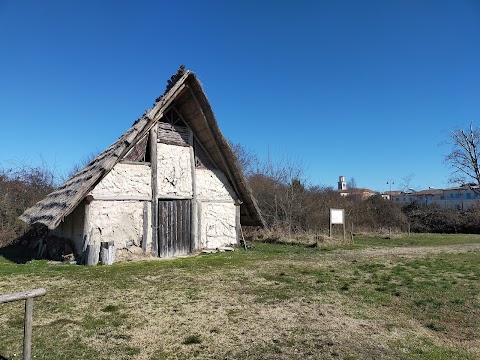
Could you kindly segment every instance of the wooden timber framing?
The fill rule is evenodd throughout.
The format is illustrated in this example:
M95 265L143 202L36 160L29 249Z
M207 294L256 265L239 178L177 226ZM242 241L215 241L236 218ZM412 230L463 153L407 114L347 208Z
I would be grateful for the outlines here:
M241 243L241 235L242 228L241 230L240 213L240 205L238 202L235 207L236 211L236 231L237 245L240 245Z
M192 247L191 251L200 247L198 245L197 224L197 214L196 210L197 206L197 199L196 178L196 174L195 157L193 145L194 139L193 131L189 127L189 135L188 142L190 146L190 159L191 165L192 187L192 195L191 223L190 227L191 233L191 241ZM185 122L177 110L178 115L181 117L185 124Z
M129 165L142 165L151 166L150 162L139 162L126 160L122 160L118 163Z
M143 232L142 245L142 249L145 256L147 253L148 230L149 223L148 218L148 202L144 201L146 202L143 202Z
M88 232L90 220L90 200L86 199L85 201L84 216L83 228L82 237L83 241L82 252L81 256L83 261L85 258L87 246L90 239L89 238L89 234Z
M183 84L175 91L176 95L177 96L171 96L169 100L164 104L163 104L159 107L156 106L149 112L148 117L154 121L154 125L153 123L152 126L156 125L156 123L163 115L166 111L164 110L166 109L171 105L174 99L181 96L186 89L187 88L185 84Z
M192 129L187 125L190 131L190 135L188 143L188 145L192 147L192 150L194 154L193 163L194 161L194 167L196 167L196 160L195 158L196 156L194 152L195 148L194 144L198 145L204 153L205 155L212 164L215 164L215 162L211 157L209 153L204 147L199 140L194 134ZM180 119L186 124L188 124L188 123L178 109L177 109L174 105L171 110L175 112ZM216 165L213 166L217 167Z
M202 223L201 219L202 219L201 215L202 209L202 202L200 201L198 201L196 205L197 205L197 210L196 208L197 214L196 213L197 223L197 234L199 234L198 241L199 239L199 243L198 246L201 247L201 233L202 235L201 229Z
M131 146L130 150L128 150L123 159L125 161L137 162L142 163L145 161L146 148L148 139L146 135L141 139L135 143Z
M119 195L121 196L116 195L112 196L104 195L90 195L92 199L93 202L93 200L112 201L152 201L152 198L147 196L135 195L130 196L126 195Z
M216 148L219 153L226 170L227 171L230 178L232 179L234 178L222 152L216 138L213 133L208 121L206 121L206 123L207 129L211 137L212 138ZM191 95L195 102L203 117L206 119L206 115L204 113L203 109L200 104L196 96L191 88L192 87L188 87L189 91L190 91ZM238 198L241 194L238 188L234 182L232 182L232 185L234 189L237 196ZM248 208L245 208L247 212L248 213L249 213Z
M55 229L65 217L69 215L94 187L135 144L139 140L149 133L150 129L156 125L156 121L163 116L164 110L170 106L174 100L183 94L186 90L185 80L192 73L186 72L178 82L156 103L154 107L134 123L132 127L107 149L101 153L90 163L45 198L24 212L20 217L20 219L31 225L39 223L46 225L50 229Z
M192 175L192 197L191 222L190 226L192 247L191 251L199 247L199 235L197 235L202 233L197 231L197 222L200 217L197 213L197 200L196 177L196 163L194 151L194 141L195 137L193 131L185 120L181 113L173 106L170 110L175 113L186 126L188 130L188 145L190 149L191 177ZM175 198L174 196L169 198Z
M141 226L142 220L147 230L147 234L138 233L139 238L149 237L145 244L148 251L158 256L159 236L158 228L159 224L158 208L159 200L182 200L182 197L168 196L159 196L158 163L159 122L171 121L175 125L165 129L169 133L163 141L181 143L176 137L176 126L185 125L188 131L182 132L185 145L190 147L189 152L191 171L192 181L190 229L194 248L201 247L200 235L203 231L201 222L202 202L231 202L223 198L215 201L206 197L199 198L196 175L199 171L197 167L197 148L205 153L205 160L206 169L222 171L233 191L232 201L243 201L239 207L242 224L254 226L266 225L259 211L257 203L228 142L224 137L219 128L207 97L194 73L180 69L170 81L164 94L157 99L151 110L147 110L131 127L103 152L53 192L24 213L20 219L30 224L44 224L50 229L56 229L73 210L78 207L79 215L72 215L72 222L65 222L64 227L72 224L72 235L77 228L76 246L82 251L82 246L91 245L96 229L91 223L94 219L88 217L90 205L82 206L92 200L117 201L142 201L147 208L147 222L140 214L137 224ZM108 193L85 200L96 186L118 163L136 165L146 165L150 167L151 175L150 182L151 194L141 195L134 192L116 195ZM75 227L73 219L80 221L83 212L84 225L81 240L77 230L82 231L82 225ZM152 247L148 244L152 240ZM211 163L206 166L207 160Z
M150 130L149 137L150 150L151 158L151 184L152 190L151 209L152 241L152 253L154 256L158 256L158 207L157 184L157 127L153 126Z

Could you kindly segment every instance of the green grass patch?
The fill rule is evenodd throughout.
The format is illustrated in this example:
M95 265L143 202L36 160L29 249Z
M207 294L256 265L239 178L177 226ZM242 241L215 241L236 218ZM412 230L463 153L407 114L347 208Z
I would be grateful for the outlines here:
M202 342L200 335L196 334L186 337L183 341L182 344L186 345L197 344L201 344Z
M480 250L455 246L480 243L479 236L414 235L404 239L359 238L354 244L317 248L295 245L256 243L254 249L163 261L141 261L94 267L51 264L45 261L33 260L20 265L0 256L0 281L3 293L22 291L39 287L47 288L47 295L34 301L33 355L39 358L99 359L126 358L164 359L177 358L352 358L473 359L479 354L480 322ZM0 356L9 358L21 353L23 330L23 302L0 304ZM429 333L428 341L417 333Z

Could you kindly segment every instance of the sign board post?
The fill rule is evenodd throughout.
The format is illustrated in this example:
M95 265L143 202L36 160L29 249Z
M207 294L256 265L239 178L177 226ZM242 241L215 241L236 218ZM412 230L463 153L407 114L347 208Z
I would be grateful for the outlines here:
M344 209L330 209L330 237L332 237L332 226L335 224L339 224L343 225L343 238L345 241L345 214Z

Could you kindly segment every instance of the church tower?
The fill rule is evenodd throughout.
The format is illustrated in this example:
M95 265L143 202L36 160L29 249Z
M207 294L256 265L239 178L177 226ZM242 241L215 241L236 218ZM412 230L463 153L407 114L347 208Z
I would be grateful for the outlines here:
M345 179L345 177L343 176L339 176L338 186L338 190L347 190L347 185Z

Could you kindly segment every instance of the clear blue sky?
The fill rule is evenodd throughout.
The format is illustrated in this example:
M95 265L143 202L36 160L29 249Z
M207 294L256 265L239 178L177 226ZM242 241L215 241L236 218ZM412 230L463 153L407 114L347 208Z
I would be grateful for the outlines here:
M386 180L393 179L398 185L406 175L414 174L412 185L424 188L447 186L448 172L441 156L449 149L438 145L452 128L480 122L480 0L322 1L180 1L33 1L0 0L0 163L21 162L36 164L43 160L63 173L89 153L104 149L119 137L164 90L167 78L182 64L195 72L203 84L221 128L227 138L257 152L263 158L269 152L274 158L284 155L303 160L311 183L336 186L339 175L355 178L358 186L387 191Z

